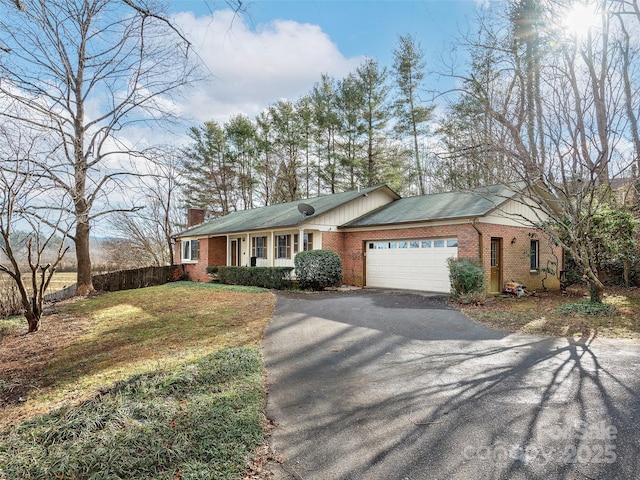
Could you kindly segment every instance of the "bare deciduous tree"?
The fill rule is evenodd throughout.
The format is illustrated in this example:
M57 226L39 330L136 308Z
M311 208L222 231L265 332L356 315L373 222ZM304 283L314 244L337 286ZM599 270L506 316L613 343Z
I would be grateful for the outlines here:
M585 32L573 32L560 22L572 15L573 3L564 1L528 0L520 2L512 1L505 15L503 6L479 24L492 41L486 44L476 43L471 46L477 53L491 49L494 74L490 82L484 82L472 72L462 77L464 92L499 126L487 138L491 150L498 151L513 165L513 179L524 185L528 193L527 206L534 204L539 215L539 226L569 253L591 287L592 300L599 301L603 288L598 274L597 253L599 240L594 234L594 220L605 205L611 202L611 179L629 172L633 160L623 146L630 139L629 122L625 107L624 82L619 72L621 52L614 41L622 32L612 26L610 1L589 2L593 15L593 25L585 24Z
M146 152L148 174L139 176L135 185L131 187L130 203L143 206L135 212L117 212L112 223L115 232L123 239L128 240L127 244L122 243L118 244L130 250L135 249L138 253L135 268L149 265L160 266L174 264L173 247L173 235L181 222L182 214L179 201L181 155L177 149L156 147Z
M109 198L121 188L121 180L129 174L122 161L135 150L125 138L128 129L170 118L174 109L169 96L193 81L196 68L190 59L188 42L168 20L146 0L117 2L109 0L23 0L18 10L14 2L3 0L0 4L0 42L9 52L0 60L0 101L7 102L7 108L0 108L0 117L39 129L42 136L54 142L51 154L36 164L35 174L52 189L62 191L71 204L56 208L75 219L75 231L70 236L76 245L78 294L86 294L92 290L89 236L92 224L97 218L114 211Z
M13 131L10 135L2 128L0 156L0 225L0 251L6 261L0 262L0 271L10 276L18 291L24 315L27 321L29 333L38 331L43 311L44 294L57 267L68 249L64 233L68 228L59 214L55 218L47 215L47 224L54 226L49 228L29 214L29 205L33 204L34 197L42 196L42 189L37 175L32 174L31 155L37 155L36 150L37 141L28 138L23 132ZM30 234L26 240L26 258L20 258L20 249L13 248L14 234L18 224L30 227ZM56 232L63 232L62 241L57 243L56 254L50 262L44 264L44 257L51 244L56 243Z

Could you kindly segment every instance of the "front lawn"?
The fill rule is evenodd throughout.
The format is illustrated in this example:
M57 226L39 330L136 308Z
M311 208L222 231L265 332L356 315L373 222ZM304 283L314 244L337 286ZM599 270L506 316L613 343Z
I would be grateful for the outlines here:
M66 479L95 478L128 478L205 479L240 478L254 449L263 442L264 370L257 345L274 310L274 295L262 289L181 282L152 288L111 293L59 306L57 312L44 318L42 332L24 336L25 324L7 323L0 336L0 478L57 478Z
M491 298L484 305L466 306L460 307L463 312L480 323L513 332L558 336L628 338L640 340L640 289L606 288L603 303L615 307L617 313L612 315L598 314L588 314L590 308L584 304L586 291L578 289L570 289L570 295L564 295L559 292L546 292L522 298L500 296Z

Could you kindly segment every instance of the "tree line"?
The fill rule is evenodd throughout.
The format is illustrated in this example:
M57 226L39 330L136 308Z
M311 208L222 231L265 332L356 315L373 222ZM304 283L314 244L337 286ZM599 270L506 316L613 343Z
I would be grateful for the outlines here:
M205 208L212 216L225 215L233 211L278 203L384 183L403 193L424 193L428 190L427 167L427 144L433 109L425 100L427 92L424 50L411 35L400 35L394 53L394 63L391 70L379 65L376 59L368 59L342 79L323 75L308 93L295 100L279 100L252 118L238 114L224 123L210 121L189 130L190 144L184 148L184 193L187 206Z

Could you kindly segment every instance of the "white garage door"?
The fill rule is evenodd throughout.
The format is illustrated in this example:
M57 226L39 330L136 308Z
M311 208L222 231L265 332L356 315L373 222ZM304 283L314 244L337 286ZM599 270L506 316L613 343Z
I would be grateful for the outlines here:
M457 258L458 250L458 243L456 238L424 238L426 239L370 241L366 242L366 285L372 287L419 290L447 293L451 290L447 263L447 259L451 257Z

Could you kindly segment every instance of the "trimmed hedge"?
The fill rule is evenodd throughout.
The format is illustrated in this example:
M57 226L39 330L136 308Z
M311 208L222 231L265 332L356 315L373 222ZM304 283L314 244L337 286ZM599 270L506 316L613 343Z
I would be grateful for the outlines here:
M483 291L484 283L484 275L482 267L478 259L464 259L450 258L447 260L449 269L452 290L451 295L456 298L460 296L474 292L479 292Z
M311 250L298 253L294 260L296 277L299 283L300 288L305 289L321 290L326 287L339 285L342 280L342 263L340 257L336 252L329 250Z
M220 283L236 285L254 286L272 289L283 289L291 287L291 277L292 267L249 267L227 266L217 266L217 276Z

